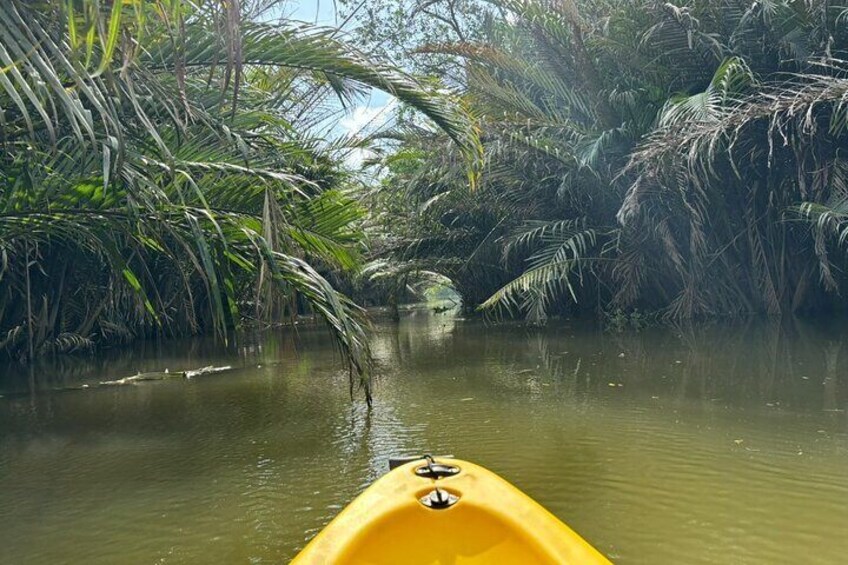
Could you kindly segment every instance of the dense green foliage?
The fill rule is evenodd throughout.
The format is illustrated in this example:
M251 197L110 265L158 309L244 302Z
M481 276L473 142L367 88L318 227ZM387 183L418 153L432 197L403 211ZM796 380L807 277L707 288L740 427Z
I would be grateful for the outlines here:
M848 203L848 65L848 7L844 2L772 0L683 0L676 2L605 0L493 0L484 27L475 31L477 39L431 43L421 37L416 57L445 54L464 60L464 75L457 88L478 120L485 149L485 163L477 190L469 189L462 172L462 160L441 135L410 125L393 133L401 142L385 163L387 175L375 198L381 225L388 227L383 257L394 259L395 272L409 278L419 271L437 271L449 277L468 303L494 311L522 312L538 322L553 314L644 309L680 319L748 313L816 312L843 305Z
M824 0L681 0L676 3L651 0L457 0L340 2L344 19L360 23L351 36L364 50L344 42L339 31L276 20L281 1L9 0L0 4L0 275L0 349L21 359L145 336L213 332L225 339L245 321L262 324L293 322L301 314L316 314L326 321L355 373L366 383L370 356L361 309L336 289L352 289L354 275L368 276L391 304L420 279L454 286L468 305L492 312L522 313L536 321L563 314L646 311L680 319L749 313L815 312L843 306L848 210L848 5ZM368 87L385 90L419 114L405 114L392 131L365 139L322 139L317 135ZM343 163L343 148L370 144L384 152L377 184L364 196L360 181ZM398 60L396 66L376 61L362 50Z
M330 286L324 274L355 271L362 253L362 208L350 194L351 181L330 143L312 137L313 126L337 114L338 102L352 101L365 85L383 89L422 112L454 139L472 162L479 146L469 121L442 95L434 95L397 69L377 63L335 38L335 31L282 22L270 23L266 13L276 2L188 1L8 0L0 4L0 192L0 349L26 359L41 353L89 348L98 342L113 342L143 336L215 332L224 339L247 318L274 324L311 312L327 321L354 373L367 377L369 354L360 309Z

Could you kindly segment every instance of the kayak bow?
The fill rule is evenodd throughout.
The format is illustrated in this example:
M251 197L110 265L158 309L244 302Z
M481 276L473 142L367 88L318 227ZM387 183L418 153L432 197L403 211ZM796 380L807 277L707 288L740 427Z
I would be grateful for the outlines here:
M499 565L541 563L574 564L609 564L608 560L581 537L540 505L506 481L483 467L462 460L426 458L413 461L400 466L379 479L351 503L314 538L294 560L293 564L467 564L490 563Z

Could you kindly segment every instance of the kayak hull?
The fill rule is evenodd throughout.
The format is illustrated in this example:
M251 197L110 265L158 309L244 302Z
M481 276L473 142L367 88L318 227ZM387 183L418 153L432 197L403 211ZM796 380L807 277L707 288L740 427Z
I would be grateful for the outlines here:
M610 562L576 533L537 503L506 481L484 468L469 462L449 459L450 464L461 468L458 474L435 480L418 476L415 471L425 463L421 460L401 466L376 481L321 531L293 561L296 565L337 563L364 564L472 564L485 563L508 564L545 563L570 564L604 564ZM446 508L435 509L422 504L421 500L431 494L436 486L444 492L456 497L456 503Z

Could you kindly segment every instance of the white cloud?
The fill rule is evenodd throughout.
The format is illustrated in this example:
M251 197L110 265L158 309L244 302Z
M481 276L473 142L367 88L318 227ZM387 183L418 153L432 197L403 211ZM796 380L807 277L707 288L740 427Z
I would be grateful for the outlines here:
M344 117L339 120L338 127L340 134L360 138L379 130L390 123L394 118L397 103L396 99L392 98L383 103L372 107L368 104L363 104L354 108ZM366 148L354 148L346 151L345 162L349 168L359 169L365 160L374 156L374 152Z
M393 117L397 102L394 98L384 104L372 107L366 104L355 107L344 117L339 120L338 127L348 135L360 136L374 131L387 124Z
M349 150L344 159L346 165L350 168L356 170L360 169L365 160L374 156L374 152L369 149L361 148L354 148Z

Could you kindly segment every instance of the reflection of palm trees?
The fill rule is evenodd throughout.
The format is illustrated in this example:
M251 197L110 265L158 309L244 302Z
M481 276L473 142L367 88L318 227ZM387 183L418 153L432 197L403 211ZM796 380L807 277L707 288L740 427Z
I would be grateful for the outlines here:
M609 334L593 329L573 329L567 326L529 329L520 325L482 326L480 321L462 321L425 311L406 314L399 324L376 325L372 338L379 379L415 381L416 390L452 394L458 398L477 395L474 389L482 387L508 394L543 396L552 394L591 401L600 394L611 395L610 382L621 390L616 397L656 396L665 400L673 396L676 406L692 408L693 402L707 408L721 406L772 405L791 410L798 406L837 411L845 401L845 388L839 385L844 357L841 353L842 330L801 323L748 323L736 326L682 326ZM301 328L298 332L280 331L244 337L237 349L222 352L219 345L208 339L134 347L92 357L61 357L55 366L38 365L29 384L27 374L21 374L16 385L7 378L3 390L76 388L88 380L107 380L168 367L172 372L227 360L222 363L246 368L283 362L302 350L299 366L308 371L333 350L319 328ZM301 377L290 373L278 376L291 385ZM394 384L383 388L391 396Z
M441 314L435 314L424 308L409 310L396 325L378 326L376 330L372 335L371 346L373 356L378 363L391 364L395 365L408 363L425 352L430 355L433 347L446 347L451 343L457 324L457 318L449 313Z
M532 343L543 370L561 383L572 370L571 383L576 387L579 376L592 383L589 389L600 390L619 377L633 394L649 388L661 396L673 394L679 407L697 400L706 407L722 402L727 405L754 404L786 407L812 402L811 388L822 373L827 387L826 409L837 409L838 395L840 341L819 327L800 323L796 320L765 322L750 320L740 325L678 325L668 329L656 328L646 331L598 335L590 332L578 332L568 345L568 355L559 350L562 346L554 347L550 335L538 334Z
M826 367L823 382L823 409L827 411L834 411L838 409L837 390L838 392L838 361L842 346L841 342L837 341L829 341L824 348L824 355Z

